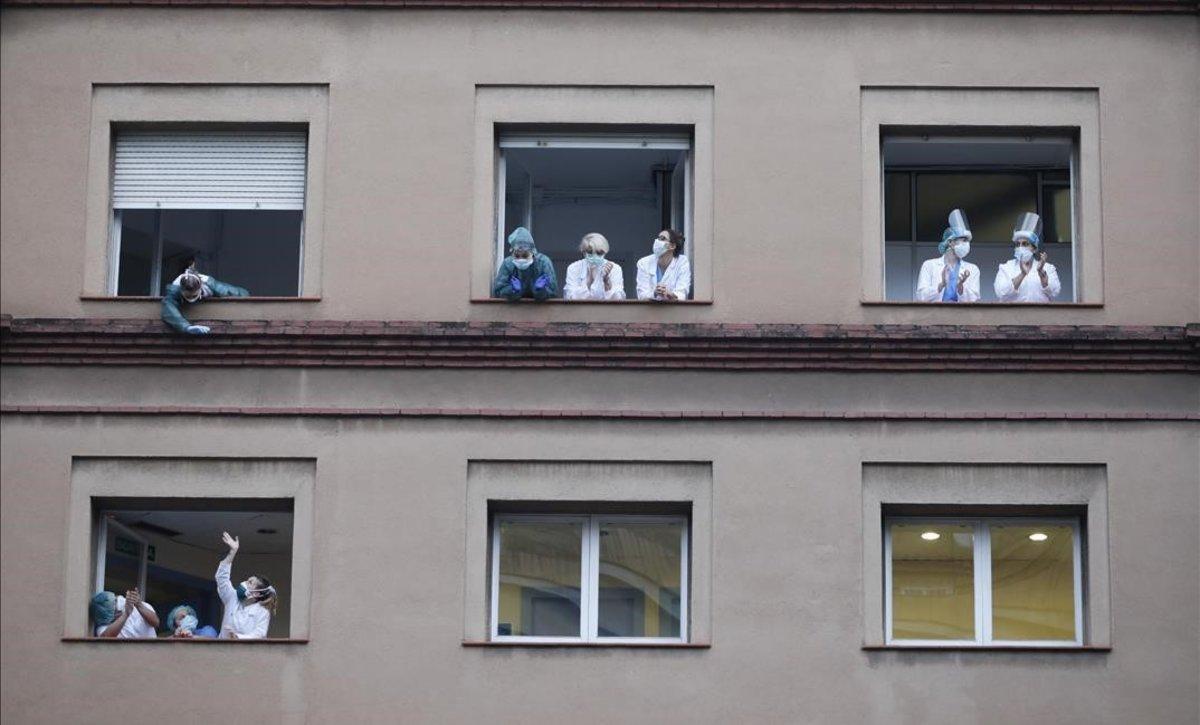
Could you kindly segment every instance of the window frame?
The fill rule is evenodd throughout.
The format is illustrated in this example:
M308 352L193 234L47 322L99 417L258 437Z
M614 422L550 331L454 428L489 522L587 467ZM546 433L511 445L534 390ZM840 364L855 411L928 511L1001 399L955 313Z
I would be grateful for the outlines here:
M493 515L491 536L489 604L489 639L494 642L510 642L531 644L578 643L601 644L681 644L689 642L690 554L690 518L682 515L604 514L504 514ZM601 525L612 522L625 523L681 523L680 576L680 637L603 637L598 635L599 585L599 533ZM498 634L499 616L499 601L500 525L505 522L526 523L581 523L580 616L580 636L544 636L502 635Z
M927 648L998 647L1082 647L1084 643L1083 547L1080 517L898 516L884 516L883 521L884 591L884 641L887 646ZM996 639L992 637L992 570L990 526L994 524L1049 525L1068 525L1072 527L1073 544L1074 623L1075 635L1074 640L1016 640ZM892 527L894 523L915 524L968 525L973 527L974 623L975 639L969 640L897 639L893 637L893 592Z

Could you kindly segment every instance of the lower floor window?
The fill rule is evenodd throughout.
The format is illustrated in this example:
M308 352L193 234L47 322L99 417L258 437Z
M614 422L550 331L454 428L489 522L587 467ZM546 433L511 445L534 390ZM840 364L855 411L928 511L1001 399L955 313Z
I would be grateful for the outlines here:
M554 641L687 641L687 589L688 533L687 518L679 516L607 516L498 515L493 523L491 633L495 640Z
M1081 540L1078 519L1014 519L890 518L885 520L885 567L887 603L887 638L889 643L908 644L1045 645L1082 644Z

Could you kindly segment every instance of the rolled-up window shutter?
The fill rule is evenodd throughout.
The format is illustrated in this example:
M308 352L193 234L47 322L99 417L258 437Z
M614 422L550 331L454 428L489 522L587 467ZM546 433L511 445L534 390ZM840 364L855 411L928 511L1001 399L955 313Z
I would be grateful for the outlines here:
M263 132L210 131L196 132L130 131L116 135L113 186L113 208L118 209L235 209L304 210L306 169L306 132Z

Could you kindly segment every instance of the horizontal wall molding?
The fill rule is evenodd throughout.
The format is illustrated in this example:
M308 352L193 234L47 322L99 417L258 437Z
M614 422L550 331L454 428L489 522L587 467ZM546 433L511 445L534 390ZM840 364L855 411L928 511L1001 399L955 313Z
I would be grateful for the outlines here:
M713 420L732 421L922 421L982 422L997 421L1045 422L1200 422L1200 413L1140 412L1099 413L1095 412L997 412L975 411L956 413L937 411L806 411L794 410L774 411L752 410L604 410L526 409L280 407L86 405L0 405L0 415L108 416L161 416L165 415L235 417L385 418L492 418L628 420L681 421Z
M268 7L368 7L414 9L554 9L759 11L871 12L1005 13L1185 14L1198 12L1196 0L1142 0L1138 1L1072 0L1045 1L1027 0L1020 2L1009 0L641 0L3 0L4 5L29 6L157 6Z
M563 368L746 371L1044 372L1200 372L1200 326L1037 326L618 323L343 321L212 321L213 335L191 336L173 333L158 320L77 318L66 319L14 318L0 317L0 364L88 366L491 368L532 369Z

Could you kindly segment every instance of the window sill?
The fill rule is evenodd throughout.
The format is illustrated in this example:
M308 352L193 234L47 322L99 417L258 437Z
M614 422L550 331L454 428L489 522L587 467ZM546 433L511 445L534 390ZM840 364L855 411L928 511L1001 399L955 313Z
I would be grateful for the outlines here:
M160 643L169 643L195 645L222 644L239 645L306 645L310 641L306 638L273 638L251 639L181 638L164 637L140 639L124 638L78 637L62 637L61 641L65 643L147 643L151 644Z
M474 640L463 640L462 647L501 648L588 648L608 649L619 648L642 649L711 649L711 643L680 642L650 642L646 643L628 642L588 642L584 641L572 642L535 642Z
M216 302L220 303L231 302L253 303L258 302L320 302L322 298L318 296L251 296L247 297L211 297L202 301L206 303ZM157 302L163 300L162 296L119 296L97 295L81 295L80 300L91 302Z
M890 301L860 300L862 306L888 307L957 308L1055 308L1078 309L1100 309L1104 307L1104 303L1066 302L1052 302L1044 303L1022 302L976 302L952 303L905 301Z
M712 305L712 300L677 300L673 301L637 300L626 299L622 300L567 300L560 298L554 298L540 301L529 298L524 298L517 300L508 300L500 298L471 298L470 303L475 304L502 304L506 305L527 303L531 304L590 305L660 305L664 306L681 305Z
M864 651L908 651L931 652L1003 652L1056 653L1107 653L1112 651L1111 645L1084 645L1080 646L1064 645L1035 645L1031 646L1011 645L864 645L860 648Z

